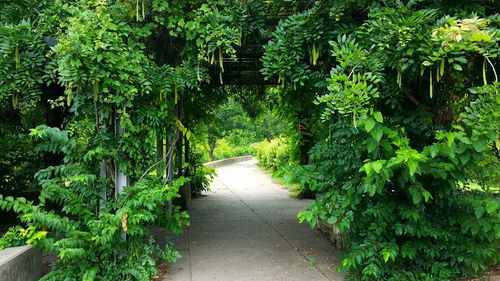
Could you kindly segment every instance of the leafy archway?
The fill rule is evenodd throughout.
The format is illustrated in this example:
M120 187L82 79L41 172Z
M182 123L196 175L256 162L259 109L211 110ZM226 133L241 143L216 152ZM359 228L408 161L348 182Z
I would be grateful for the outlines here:
M146 280L156 272L156 258L174 261L177 255L170 245L158 252L155 243L143 243L150 235L147 227L156 223L178 233L188 221L187 213L171 203L180 193L187 194L190 175L189 142L194 136L191 128L228 95L215 87L230 84L275 84L264 92L284 118L291 118L298 128L293 142L300 152L299 163L291 170L307 190L324 195L298 217L314 226L319 219L338 226L349 238L341 268L361 280L447 280L463 274L478 274L488 264L498 262L499 200L485 193L468 191L464 187L471 181L482 182L485 166L498 167L499 103L497 64L499 51L498 4L494 1L231 1L213 0L179 1L140 0L6 1L0 11L0 95L2 115L14 116L2 122L3 141L12 143L22 139L31 158L45 156L49 163L34 175L42 191L37 203L0 194L1 209L16 211L28 228L18 228L8 236L16 241L26 241L58 255L58 262L45 280L73 279ZM254 102L243 93L239 99L251 109ZM29 163L15 154L6 163ZM497 172L487 182L499 183Z

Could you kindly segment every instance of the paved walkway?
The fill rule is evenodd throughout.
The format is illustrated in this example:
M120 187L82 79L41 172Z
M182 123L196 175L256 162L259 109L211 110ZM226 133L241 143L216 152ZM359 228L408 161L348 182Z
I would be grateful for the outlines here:
M342 274L336 272L337 252L334 248L319 231L312 230L305 224L298 224L297 213L311 203L311 200L297 200L289 197L289 193L258 168L255 160L237 163L217 169L218 177L211 186L211 192L204 197L193 200L191 215L191 225L183 236L177 240L176 247L181 251L183 258L170 268L168 274L162 281L240 281L295 280L299 281L334 280L343 280Z

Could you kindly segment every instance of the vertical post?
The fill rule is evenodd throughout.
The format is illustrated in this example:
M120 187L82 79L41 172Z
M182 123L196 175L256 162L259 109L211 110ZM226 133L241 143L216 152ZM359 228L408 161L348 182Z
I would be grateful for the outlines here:
M177 162L176 165L177 171L177 175L179 176L183 175L183 169L182 171L183 161L183 139L182 132L179 132L179 137L176 144L176 158Z
M165 151L166 163L164 176L165 174L166 178L167 184L171 186L173 182L173 151L171 151L171 147L173 144L173 140L171 136L171 130L169 133L169 125L165 126ZM166 205L165 207L166 211L167 214L171 214L171 213L173 209L173 205L172 200L169 200Z
M107 199L106 192L106 187L104 186L99 192L99 209L104 209L105 207L105 203ZM105 160L101 160L101 161L99 164L99 174L100 178L106 178L107 176L106 168L106 164Z
M186 177L190 177L190 169L189 165L190 161L190 143L187 137L188 136L185 136L184 141L184 153L185 159L184 159L187 164L184 175ZM185 183L185 195L186 209L189 209L191 204L191 196L192 192L191 188L191 184L192 183L189 182ZM186 117L186 127L189 128L188 126L189 126L188 120Z
M184 158L183 153L183 141L185 137L182 132L178 131L178 136L176 146L176 156L177 164L176 162L177 174L179 176L184 176L183 163ZM187 210L189 206L191 194L190 195L189 185L185 184L180 187L179 193L181 197L180 196L180 200L177 201L182 209ZM179 96L179 101L177 104L177 117L179 121L184 122L183 94Z
M178 132L179 136L176 144L177 152L177 172L178 176L184 175L183 174L182 168L183 164L183 134L179 129ZM179 97L178 108L177 117L182 123L183 119L183 97L181 94Z
M103 210L105 208L105 204L107 200L107 189L105 185L99 191L99 210ZM108 177L107 170L107 165L105 159L102 159L99 164L99 177L102 178L106 178ZM105 122L103 122L103 119L105 119L104 114L101 113L96 115L97 123L99 127L99 131L106 132L107 128Z
M173 141L174 141L172 137L167 137L166 144L165 144L169 154L167 160L166 170L165 172L167 179L168 184L172 184L173 178L173 151L170 151L172 144L173 146ZM168 134L170 132L166 132L168 136Z
M114 167L115 169L115 198L118 198L119 194L123 193L124 188L129 185L129 179L119 168L119 159L115 159ZM120 124L120 120L118 116L116 116L116 110L114 115L115 123L115 135L119 137L123 135L123 129L122 129ZM126 234L127 233L123 232L121 234L123 241L126 241Z
M182 132L179 131L179 136L177 140L176 147L176 173L179 177L184 175L183 166L183 141L184 135L183 137ZM180 197L176 202L183 210L187 209L186 198L186 190L185 185L184 185L180 187L179 191Z
M129 185L129 181L128 176L125 175L119 168L119 159L115 159L115 198L117 198L119 194L121 194L126 186ZM120 121L118 117L115 116L115 135L119 137L123 135L123 130L120 125Z
M156 148L157 161L162 161L164 157L164 151L163 147L164 145L163 141L162 126L160 125L157 132L156 147ZM157 171L157 177L162 179L165 174L163 170L162 169L162 165L159 165Z
M166 162L165 171L166 181L171 187L173 183L173 171L174 167L173 162L173 156L174 154L173 147L175 139L175 118L177 115L176 106L169 108L169 113L168 115L171 122L167 122L164 128L165 140L165 148ZM173 200L169 200L165 207L167 214L171 214L173 209ZM174 100L169 101L176 105L176 96L173 96Z
M190 143L186 135L184 138L184 161L185 163L189 163L190 159ZM189 170L189 166L187 166L184 174L187 178L188 177L190 172Z

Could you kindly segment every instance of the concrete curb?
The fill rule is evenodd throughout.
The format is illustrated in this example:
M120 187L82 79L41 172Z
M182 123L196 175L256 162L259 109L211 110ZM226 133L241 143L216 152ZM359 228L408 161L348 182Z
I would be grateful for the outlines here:
M214 168L225 166L239 162L247 161L253 159L253 157L252 155L248 155L246 156L236 157L219 160L211 162L204 163L204 166Z
M42 275L42 253L38 250L29 245L24 246L7 248L3 250L0 250L0 281L37 281Z

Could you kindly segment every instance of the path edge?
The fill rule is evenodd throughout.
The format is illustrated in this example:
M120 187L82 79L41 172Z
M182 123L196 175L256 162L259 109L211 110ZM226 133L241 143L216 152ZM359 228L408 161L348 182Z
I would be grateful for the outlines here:
M242 156L224 159L210 162L209 162L202 164L206 167L216 168L229 165L240 162L248 161L253 159L255 157L252 155L244 155L246 156Z

